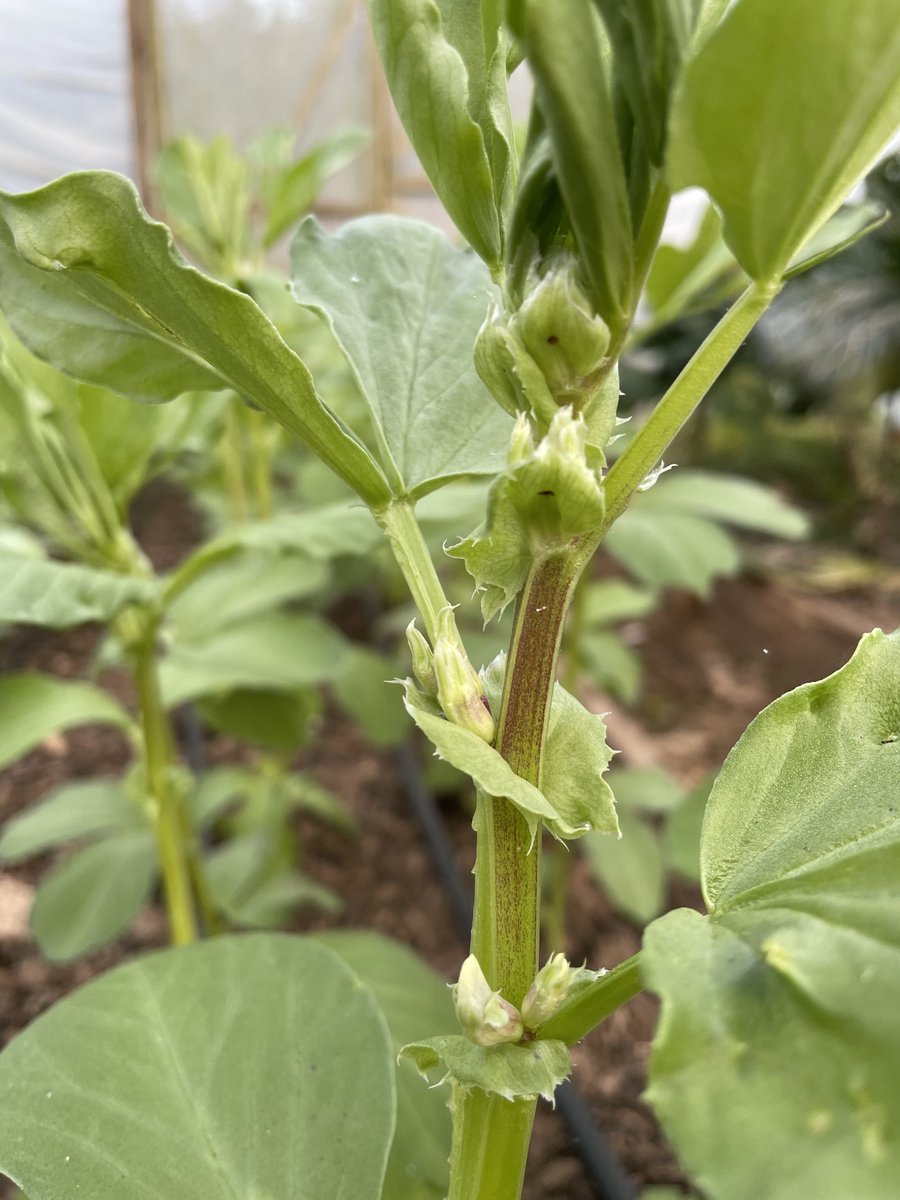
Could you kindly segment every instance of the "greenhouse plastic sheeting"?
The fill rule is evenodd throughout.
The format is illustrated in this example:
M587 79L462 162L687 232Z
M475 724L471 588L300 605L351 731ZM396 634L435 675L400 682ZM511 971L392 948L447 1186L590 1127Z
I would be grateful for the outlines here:
M34 189L68 170L106 168L132 174L134 166L126 5L119 0L0 0L0 189L17 191Z

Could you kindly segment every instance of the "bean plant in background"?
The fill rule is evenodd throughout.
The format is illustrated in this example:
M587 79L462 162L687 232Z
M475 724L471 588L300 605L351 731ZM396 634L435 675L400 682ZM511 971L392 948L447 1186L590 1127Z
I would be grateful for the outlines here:
M0 549L0 618L59 630L97 621L109 630L99 662L123 667L136 695L136 715L88 682L64 682L33 672L9 674L0 683L4 716L0 760L8 763L58 729L92 721L121 727L132 744L135 763L122 777L68 783L7 824L0 839L0 860L13 863L75 840L81 848L46 875L37 891L32 920L35 937L49 958L69 961L126 930L162 877L173 940L191 941L199 924L278 925L300 901L334 905L337 899L297 871L299 849L289 833L290 813L305 806L348 828L348 818L315 781L289 769L293 752L307 740L323 682L335 682L352 662L353 649L320 614L286 607L322 591L340 559L369 552L379 533L366 512L323 507L310 514L282 514L280 522L245 524L202 544L173 574L156 574L127 525L131 502L140 487L175 457L195 427L197 407L216 398L197 396L179 406L136 408L114 393L72 380L35 359L4 329L0 362L0 408L5 456L0 479L13 516ZM171 713L187 702L195 704L207 723L258 747L264 761L253 776L219 769L198 780L178 763Z
M714 1198L894 1196L900 1160L896 1071L900 936L897 914L900 634L869 633L844 669L777 700L750 725L716 779L705 811L699 864L708 915L680 909L649 924L640 954L606 972L538 958L541 830L563 840L618 829L603 724L555 680L564 619L579 578L607 533L658 469L670 442L790 276L839 249L870 221L834 212L900 124L900 33L892 0L848 8L838 0L750 0L644 5L568 0L474 4L465 0L371 0L373 26L395 102L430 179L474 255L421 224L387 216L355 220L333 235L307 221L294 241L295 296L334 329L369 409L366 420L351 428L321 400L312 377L252 299L187 267L125 181L107 174L72 175L28 196L0 198L0 301L11 325L34 353L79 378L151 403L228 385L304 440L374 513L405 576L421 622L408 631L414 674L403 684L407 711L441 756L472 777L477 790L473 944L455 985L456 1030L420 970L383 944L257 935L178 948L116 970L55 1007L0 1056L0 1165L32 1199L151 1197L362 1198L416 1194L506 1200L520 1196L535 1103L570 1073L569 1048L644 986L663 998L647 1096L700 1188ZM616 427L618 370L673 190L703 185L723 215L723 237L750 281L611 467L605 450ZM416 502L450 481L480 474L493 480L482 524L449 550L474 576L484 619L514 609L509 650L480 673L472 666L416 518ZM507 73L525 58L536 88L522 161L518 160L507 101ZM434 1091L411 1100L409 1062L449 1087L452 1127L448 1180Z

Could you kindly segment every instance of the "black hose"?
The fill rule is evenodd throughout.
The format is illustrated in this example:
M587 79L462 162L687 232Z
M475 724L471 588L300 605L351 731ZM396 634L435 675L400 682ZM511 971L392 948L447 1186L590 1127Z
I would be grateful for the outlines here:
M409 799L450 900L461 930L467 937L471 928L473 908L471 893L458 868L433 797L425 783L417 756L411 744L405 743L394 752ZM555 1099L557 1108L565 1123L573 1144L595 1189L598 1200L636 1200L636 1192L572 1081L568 1080L557 1089Z

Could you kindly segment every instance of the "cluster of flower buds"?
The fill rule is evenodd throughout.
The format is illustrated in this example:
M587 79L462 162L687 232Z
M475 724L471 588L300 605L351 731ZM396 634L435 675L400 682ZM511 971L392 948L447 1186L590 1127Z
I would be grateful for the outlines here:
M521 1011L491 988L476 957L472 954L462 963L458 983L452 987L457 1018L467 1037L478 1045L487 1046L520 1041L528 1030L535 1030L558 1012L566 998L573 983L585 974L584 968L573 968L562 953L552 955L538 973L522 1004Z
M605 365L611 337L604 319L595 314L578 280L576 259L568 252L560 252L543 265L542 272L533 274L520 307L513 313L496 304L482 327L475 345L475 363L480 377L497 401L513 416L522 411L546 426L559 406L571 405L577 411L585 412L600 387L601 368Z
M457 632L452 610L449 606L438 615L438 630L433 651L424 637L411 622L406 631L407 641L411 652L413 673L420 686L426 694L435 698L449 721L468 730L490 744L495 736L495 726L481 678L468 659Z

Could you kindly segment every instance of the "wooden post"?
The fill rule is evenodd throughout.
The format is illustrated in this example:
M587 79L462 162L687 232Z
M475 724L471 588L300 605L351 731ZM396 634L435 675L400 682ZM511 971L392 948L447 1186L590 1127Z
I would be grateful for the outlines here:
M132 115L135 144L135 162L138 185L148 210L153 211L155 196L154 191L153 168L165 137L164 105L161 83L161 68L156 6L155 0L128 0L128 24L131 79Z

